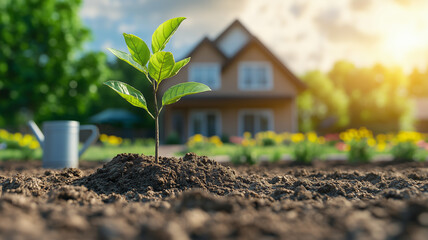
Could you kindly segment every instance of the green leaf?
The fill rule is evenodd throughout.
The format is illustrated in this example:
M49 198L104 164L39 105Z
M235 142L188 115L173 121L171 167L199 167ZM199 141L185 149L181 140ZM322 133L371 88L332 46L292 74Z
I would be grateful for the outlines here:
M185 83L181 83L173 86L167 90L164 94L162 98L162 105L165 105L172 104L178 101L183 97L189 95L198 93L202 92L211 91L211 89L207 86L201 83L193 82L187 82Z
M150 58L150 51L148 47L144 41L138 37L134 35L125 33L123 33L124 38L130 52L132 56L132 58L142 66L146 65Z
M169 52L157 52L151 56L148 67L149 75L159 83L164 79L169 77L171 73L174 69L175 62L174 59L173 54Z
M120 96L133 105L137 107L145 109L150 115L153 119L153 115L148 110L146 101L142 93L133 87L125 83L118 81L108 81L104 83L104 84L108 86L118 93Z
M107 49L114 54L117 57L122 60L126 62L141 72L147 75L147 68L143 66L142 66L137 62L134 60L130 54L117 50L110 48Z
M190 59L190 58L191 57L187 58L175 63L174 68L169 77L168 78L175 76L181 69L189 63Z
M184 17L177 17L179 18L174 18L166 21L159 26L155 31L152 36L152 52L155 53L163 50L170 39L175 32L178 28L182 21L183 21L187 18Z

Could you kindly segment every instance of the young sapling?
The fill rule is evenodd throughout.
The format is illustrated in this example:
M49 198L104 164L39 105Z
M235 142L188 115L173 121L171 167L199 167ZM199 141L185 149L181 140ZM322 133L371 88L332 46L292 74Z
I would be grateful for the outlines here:
M118 81L108 81L104 83L115 91L128 102L137 107L142 108L147 111L150 116L155 120L155 157L156 163L158 163L159 153L159 116L164 106L175 103L185 96L211 90L209 87L201 83L193 82L186 82L175 85L166 90L162 98L162 102L160 107L157 100L158 94L159 86L164 80L174 76L185 66L189 63L191 57L175 62L173 54L169 52L162 51L179 26L186 18L179 17L168 20L160 25L155 31L152 36L151 49L151 53L145 42L135 35L124 33L123 35L130 54L117 50L108 48L115 56L129 64L144 74L153 87L154 100L153 113L149 110L145 98L142 93L133 87L125 83Z

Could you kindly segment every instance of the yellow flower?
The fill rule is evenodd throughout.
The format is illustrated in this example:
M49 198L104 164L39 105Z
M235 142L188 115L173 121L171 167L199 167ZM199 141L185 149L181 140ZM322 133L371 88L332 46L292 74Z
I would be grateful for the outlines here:
M379 141L385 141L387 138L388 137L384 134L378 134L376 137L377 141L381 142Z
M219 147L223 145L223 143L219 137L217 136L213 136L209 138L209 142L214 144L218 147Z
M109 143L108 144L116 146L121 144L123 141L124 140L120 137L116 137L118 136L110 135L112 136L107 136L107 140L105 142Z
M300 133L294 133L296 134L292 134L291 139L291 141L295 143L303 141L305 138L304 134Z
M199 134L197 134L193 136L193 141L196 142L203 142L204 140L204 139L203 135Z
M29 148L34 150L40 148L39 142L36 140L35 140L31 142L29 146Z
M18 141L20 141L22 138L23 137L21 133L18 132L18 133L13 134L13 140Z
M9 132L3 129L0 129L0 138L4 139L8 139L9 137Z
M282 136L280 135L276 135L274 138L275 143L277 144L281 144L284 140Z
M309 132L307 135L307 139L311 142L313 142L313 143L317 141L317 134L313 132Z
M321 136L319 137L318 138L318 144L324 144L325 142L325 137Z
M100 137L100 141L103 142L107 142L108 140L108 136L105 134L101 134Z
M345 142L349 140L350 140L347 132L342 132L339 134L339 138L343 141Z
M370 138L367 140L367 144L371 147L374 147L376 144L376 140L374 138Z
M251 139L251 135L252 136L250 132L244 132L244 138L247 139Z
M379 142L376 147L377 151L381 151L380 152L384 151L386 147L386 143L384 142Z

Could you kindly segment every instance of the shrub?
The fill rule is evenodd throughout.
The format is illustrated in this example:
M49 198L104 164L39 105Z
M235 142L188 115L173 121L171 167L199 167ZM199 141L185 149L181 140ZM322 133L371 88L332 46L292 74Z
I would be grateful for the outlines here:
M252 150L250 146L242 146L235 152L230 156L231 162L234 164L246 164L253 165L257 163L258 159L258 157L255 151Z
M180 138L179 134L175 131L172 132L167 136L166 141L165 143L168 144L180 144Z
M361 139L357 140L353 139L354 140L349 141L349 148L350 146L348 153L348 161L350 162L359 163L357 162L365 163L370 162L373 158L374 152L372 148L368 144L366 139Z
M281 150L280 152L277 148L276 150L274 150L269 159L269 161L275 163L273 162L277 162L281 160L282 159L282 155Z
M306 140L302 140L304 141L297 142L293 144L293 156L295 161L303 163L310 163L316 159L318 158L321 153L321 145L314 141Z
M406 142L400 142L393 146L394 147L390 150L393 156L393 160L395 161L404 162L408 162L416 160L418 157L418 146L414 144L415 143L408 141L404 141Z

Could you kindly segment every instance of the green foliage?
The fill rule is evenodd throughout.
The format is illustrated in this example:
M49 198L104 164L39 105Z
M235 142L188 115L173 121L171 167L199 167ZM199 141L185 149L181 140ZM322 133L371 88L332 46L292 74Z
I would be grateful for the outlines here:
M158 121L159 115L164 105L170 104L176 102L182 97L188 95L206 91L210 91L210 88L200 83L184 83L171 87L173 90L168 89L162 100L162 105L159 107L157 103L157 93L159 86L163 80L176 74L188 63L190 59L185 59L176 63L172 53L162 51L181 23L185 18L181 17L168 20L159 26L154 33L152 37L152 49L153 53L151 55L145 42L139 38L131 34L124 34L125 41L131 54L129 54L113 49L109 49L112 53L122 60L134 67L145 75L152 85L154 102L153 107L154 114L152 114L147 106L144 95L133 87L124 83L113 81L106 82L105 84L117 92L120 96L124 98L133 105L145 109L150 116L155 120L155 155L156 163L158 160L159 133Z
M241 146L238 150L233 153L232 153L230 157L230 161L234 164L238 165L239 164L246 164L253 165L257 163L258 161L258 157L256 151L253 151L251 147L245 146Z
M186 65L189 63L190 59L190 57L187 58L175 63L174 68L169 77L169 78L175 76L180 70L181 69Z
M399 142L395 145L392 147L391 152L393 156L394 161L403 162L409 162L417 160L421 156L418 154L419 150L418 146L414 143L409 141L405 141L403 142Z
M163 105L167 105L172 104L180 100L182 97L193 94L208 91L210 91L210 88L208 86L194 82L187 82L185 83L181 83L174 86L170 88L166 91L165 92L162 98L162 103Z
M169 52L155 52L150 58L148 69L150 76L154 79L159 83L163 80L169 77L171 73L174 69L175 62L174 59L173 54Z
M177 17L179 18L175 18L168 20L162 24L157 28L152 36L152 49L153 53L156 53L163 50L170 39L176 31L180 25L186 18L184 17Z
M132 55L129 54L119 50L111 49L113 48L108 48L109 51L113 53L116 57L132 66L136 69L143 73L147 76L147 69L143 66L136 62L132 56ZM147 79L149 79L148 76Z
M301 129L303 132L307 132L319 127L322 121L329 117L335 119L334 127L339 128L346 126L349 122L348 109L349 102L347 97L343 90L337 88L329 77L319 71L310 71L301 78L307 85L309 88L298 97L298 106L300 110L299 118L302 123Z
M82 46L90 37L90 31L83 26L78 13L82 1L42 0L24 1L2 0L0 6L0 112L9 114L0 114L0 125L18 125L33 117L37 121L52 119L78 118L77 120L87 117L90 102L97 99L97 85L107 79L108 71L105 65L106 57L103 53L81 52Z
M310 163L315 160L320 158L321 152L321 147L318 143L309 141L310 140L306 140L292 144L294 148L292 154L296 162L305 163Z
M167 137L165 143L168 144L180 144L181 142L179 134L176 132L174 131L170 133Z
M414 69L410 75L409 77L408 92L411 96L416 97L428 97L428 80L427 82L428 76L428 70L427 68L425 72L421 72L417 69Z
M162 51L167 43L185 18L179 18L171 19L160 25L153 35L152 40L152 46L153 54L151 55L145 42L139 38L131 34L123 33L125 41L131 54L113 49L108 49L116 56L145 74L154 87L154 93L156 95L159 84L165 79L177 74L181 68L185 66L190 61L190 57L176 63L172 53ZM176 102L182 97L188 95L211 90L206 85L194 82L192 83L184 83L176 85L167 90L163 98L162 104L165 105ZM116 81L111 81L104 83L112 88L129 102L135 106L143 108L152 116L148 108L143 94L129 85ZM155 109L155 118L160 112L163 106ZM152 82L150 78L154 79L157 82ZM148 67L144 64L148 63Z
M271 155L270 157L269 155L269 161L272 162L278 162L282 159L282 155L281 150L280 152L277 148L276 151L275 149Z
M141 66L145 66L149 60L150 58L150 51L146 44L143 40L138 37L131 34L128 34L124 33L123 35L125 39L126 44L134 60L140 64Z
M374 150L369 146L366 139L357 140L353 139L349 143L350 148L348 154L348 161L352 163L366 163L370 162L373 158L374 154Z
M128 84L118 81L108 81L104 83L104 84L108 86L118 93L119 95L134 106L145 109L149 114L150 114L149 110L148 110L146 101L142 93Z
M141 122L126 123L116 124L117 127L132 128L143 128L151 130L154 129L154 121L147 111L141 111L141 109L130 104L123 104L123 101L117 98L117 91L112 91L110 87L99 87L97 92L98 94L98 100L90 102L90 109L88 110L92 115L100 112L108 108L118 108L125 109L137 116L140 116ZM139 89L145 98L149 110L153 113L153 92L150 81L145 79L146 75L142 75L140 71L135 70L135 68L125 62L118 59L108 63L107 68L109 68L109 79L126 79L126 83L132 86L136 89Z
M301 77L308 87L298 98L299 119L301 131L317 130L323 132L336 132L348 128L357 128L361 126L365 126L378 132L405 130L412 128L413 116L411 110L412 104L410 100L412 96L426 92L423 82L427 75L416 71L407 77L400 68L392 67L388 68L378 64L370 68L359 68L347 61L338 61L327 75L319 71L311 71Z

